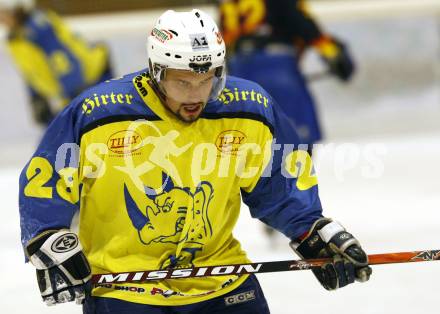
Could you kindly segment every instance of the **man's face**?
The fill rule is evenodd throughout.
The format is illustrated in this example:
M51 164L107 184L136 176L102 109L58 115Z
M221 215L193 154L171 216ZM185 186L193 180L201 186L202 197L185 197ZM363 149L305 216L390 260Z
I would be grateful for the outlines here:
M207 102L213 85L214 73L214 69L206 73L197 73L185 70L167 69L166 76L160 83L166 94L166 106L183 121L188 122L192 122L198 119L203 109Z

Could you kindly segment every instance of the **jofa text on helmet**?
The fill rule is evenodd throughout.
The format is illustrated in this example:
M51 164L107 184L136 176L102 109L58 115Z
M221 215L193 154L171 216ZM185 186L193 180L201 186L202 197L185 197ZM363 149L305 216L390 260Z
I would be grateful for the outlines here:
M212 59L212 58L211 54L207 54L203 55L200 55L194 56L188 61L192 62L196 61L197 62L204 62L211 61Z

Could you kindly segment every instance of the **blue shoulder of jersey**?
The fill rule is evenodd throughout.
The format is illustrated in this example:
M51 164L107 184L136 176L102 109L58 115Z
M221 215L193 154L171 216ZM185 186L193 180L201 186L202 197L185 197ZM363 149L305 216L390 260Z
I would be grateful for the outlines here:
M270 128L271 132L273 132L275 120L274 122L273 108L274 102L271 96L259 85L255 82L232 76L227 76L225 87L216 101L209 103L205 110L204 115L214 114L223 115L235 115L246 118L247 117L253 119L260 120Z
M241 117L246 117L258 120L264 123L268 127L275 138L280 142L284 144L290 144L299 145L300 141L297 134L295 124L292 118L287 116L284 111L266 90L255 82L228 75L225 88L215 102L209 103L205 110L207 114L214 112L217 114L229 115L234 114Z
M76 134L82 134L88 130L100 125L126 119L159 119L156 115L144 102L133 84L133 79L146 71L144 70L128 74L120 78L106 81L96 85L84 91L78 96L63 110L62 114L66 111L73 115L75 122Z

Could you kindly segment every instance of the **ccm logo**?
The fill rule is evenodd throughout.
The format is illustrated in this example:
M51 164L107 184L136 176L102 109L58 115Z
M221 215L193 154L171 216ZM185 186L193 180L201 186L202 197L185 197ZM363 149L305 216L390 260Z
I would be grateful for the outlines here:
M227 306L245 302L255 299L255 294L254 290L250 290L252 291L249 291L234 295L226 297L224 299Z
M211 55L197 55L199 56L194 56L188 61L193 62L195 61L200 62L204 62L211 61Z

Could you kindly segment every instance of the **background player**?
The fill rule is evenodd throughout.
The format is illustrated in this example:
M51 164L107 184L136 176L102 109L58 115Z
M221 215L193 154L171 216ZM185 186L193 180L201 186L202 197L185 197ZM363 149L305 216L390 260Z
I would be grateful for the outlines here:
M328 66L329 72L344 82L350 80L354 72L354 64L345 44L322 30L306 9L305 0L275 0L271 1L257 0L222 0L220 5L221 19L221 30L230 54L228 68L230 74L245 78L261 84L277 101L290 118L294 119L300 140L304 144L312 144L322 139L321 130L316 113L315 104L299 65L303 52L308 48L314 48Z
M109 52L106 46L102 44L90 46L81 38L71 32L57 14L52 11L46 11L36 8L32 0L0 0L0 23L6 26L9 33L7 41L8 49L26 84L29 92L33 116L37 123L45 125L49 123L57 113L85 88L112 77L109 58Z

